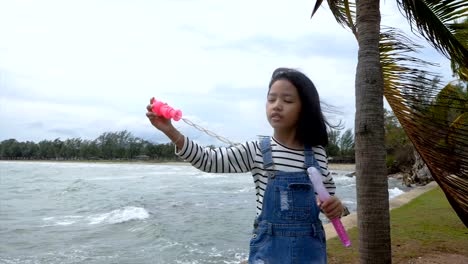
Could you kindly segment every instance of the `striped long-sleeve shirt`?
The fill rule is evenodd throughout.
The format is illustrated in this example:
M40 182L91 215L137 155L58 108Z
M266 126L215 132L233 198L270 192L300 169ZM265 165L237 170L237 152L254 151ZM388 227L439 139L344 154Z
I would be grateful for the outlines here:
M218 173L234 173L251 172L256 190L256 199L257 215L261 214L264 194L268 180L267 171L285 171L290 172L306 170L304 163L304 150L292 149L284 146L271 136L272 155L274 166L268 169L264 169L263 164L263 156L260 147L259 141L250 141L236 146L215 148L213 149L203 147L186 137L183 147L176 154L200 170L205 172ZM324 185L330 194L334 195L336 187L332 177L329 172L326 152L322 146L312 147L316 159L321 169Z

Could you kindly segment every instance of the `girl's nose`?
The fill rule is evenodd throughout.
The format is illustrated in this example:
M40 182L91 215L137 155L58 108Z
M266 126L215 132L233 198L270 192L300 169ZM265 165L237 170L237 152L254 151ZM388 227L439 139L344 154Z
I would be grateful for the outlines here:
M280 101L279 100L275 102L273 108L275 110L281 110L282 109L282 105Z

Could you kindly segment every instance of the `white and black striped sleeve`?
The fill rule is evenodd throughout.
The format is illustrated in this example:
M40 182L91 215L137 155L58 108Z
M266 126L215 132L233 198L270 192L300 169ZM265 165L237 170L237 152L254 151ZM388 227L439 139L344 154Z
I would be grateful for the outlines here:
M176 151L176 155L189 162L195 167L205 172L220 173L236 173L249 172L253 166L254 162L253 158L256 154L255 142L249 142L229 147L223 147L215 148L203 147L186 137L185 138L184 144L180 151Z

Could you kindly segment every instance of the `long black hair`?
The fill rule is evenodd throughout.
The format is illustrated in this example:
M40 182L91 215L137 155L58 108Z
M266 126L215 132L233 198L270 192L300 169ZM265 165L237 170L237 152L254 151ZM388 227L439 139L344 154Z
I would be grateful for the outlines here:
M270 91L271 87L276 80L286 80L292 83L297 89L302 105L297 128L296 137L299 140L304 144L311 146L315 146L320 145L324 147L328 145L328 136L326 124L327 124L322 112L319 95L313 82L304 74L298 70L287 68L277 68L272 75L268 91Z

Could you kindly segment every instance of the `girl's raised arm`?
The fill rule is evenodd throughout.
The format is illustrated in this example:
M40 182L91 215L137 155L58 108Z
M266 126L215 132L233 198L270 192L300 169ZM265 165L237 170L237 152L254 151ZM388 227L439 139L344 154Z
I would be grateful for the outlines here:
M181 148L177 148L176 154L185 160L189 162L195 167L205 172L222 173L238 173L251 171L257 150L257 144L253 141L229 147L221 147L215 148L203 147L186 137L184 137L182 146Z

